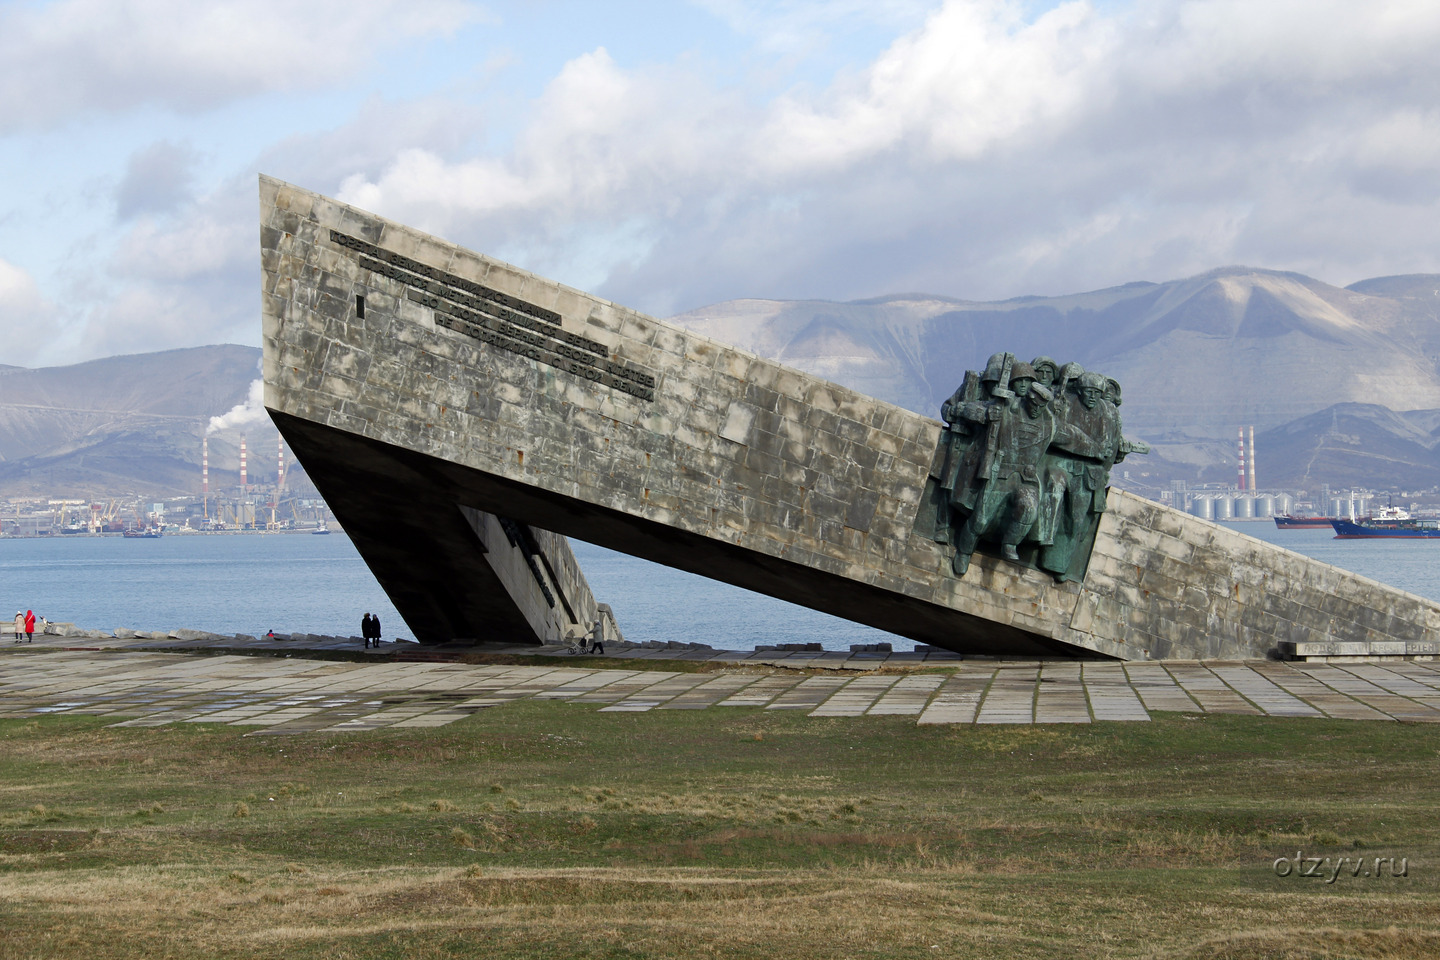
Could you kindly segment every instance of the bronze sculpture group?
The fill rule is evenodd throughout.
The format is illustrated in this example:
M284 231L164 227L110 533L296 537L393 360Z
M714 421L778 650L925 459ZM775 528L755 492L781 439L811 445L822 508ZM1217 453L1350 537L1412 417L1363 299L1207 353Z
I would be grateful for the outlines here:
M1026 364L1007 352L991 356L983 373L967 371L963 383L940 409L946 423L920 522L933 539L954 546L953 571L959 577L967 572L973 552L983 543L996 546L1002 558L1044 569L1060 579L1082 579L1098 521L1105 508L1110 467L1130 453L1147 453L1148 445L1123 439L1120 420L1121 388L1116 381L1072 363L1061 365L1043 355Z

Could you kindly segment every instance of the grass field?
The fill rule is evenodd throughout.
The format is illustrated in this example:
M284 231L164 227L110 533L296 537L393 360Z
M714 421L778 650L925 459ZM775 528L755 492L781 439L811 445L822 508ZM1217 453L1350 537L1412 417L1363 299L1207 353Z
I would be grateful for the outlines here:
M601 714L591 706L523 700L439 729L245 737L241 728L199 724L106 730L101 720L68 717L0 721L0 956L49 958L354 957L944 957L1409 958L1440 955L1440 731L1428 725L1161 714L1151 723L1021 727L916 727L913 718L820 719L741 707ZM1390 856L1406 858L1406 877L1350 875ZM1326 859L1323 877L1299 877L1295 854Z

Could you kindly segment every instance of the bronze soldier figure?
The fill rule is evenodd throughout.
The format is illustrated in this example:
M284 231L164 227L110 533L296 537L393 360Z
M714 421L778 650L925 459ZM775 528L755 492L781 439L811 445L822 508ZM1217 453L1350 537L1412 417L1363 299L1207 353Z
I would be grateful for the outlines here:
M966 574L973 553L981 543L992 543L1005 560L1037 566L1064 580L1082 577L1098 519L1105 509L1110 467L1131 452L1148 452L1148 445L1123 439L1119 414L1120 386L1114 379L1087 372L1077 363L1060 364L1043 355L1027 365L1005 352L991 356L983 373L967 372L963 383L941 407L947 424L917 526L923 534L955 547L951 565L957 577ZM1032 545L1022 560L1021 546Z

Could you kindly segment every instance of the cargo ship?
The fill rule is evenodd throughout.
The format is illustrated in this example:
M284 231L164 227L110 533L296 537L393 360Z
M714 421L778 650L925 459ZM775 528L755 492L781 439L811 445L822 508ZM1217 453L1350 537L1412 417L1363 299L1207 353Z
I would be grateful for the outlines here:
M1280 529L1331 529L1333 517L1300 517L1288 515L1277 515L1273 517L1276 527Z
M1334 518L1330 521L1337 539L1362 539L1385 538L1410 539L1440 539L1440 519L1425 519L1413 518L1404 510L1390 506L1381 510L1376 516L1362 520L1350 520L1342 518Z

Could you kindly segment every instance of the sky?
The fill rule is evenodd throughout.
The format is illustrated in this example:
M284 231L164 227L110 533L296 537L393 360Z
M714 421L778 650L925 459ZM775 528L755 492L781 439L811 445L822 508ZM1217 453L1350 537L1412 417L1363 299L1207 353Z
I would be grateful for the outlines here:
M0 362L33 366L212 343L259 344L257 173L279 177L662 318L734 297L852 300L914 291L977 300L1072 293L1139 280L1165 281L1232 264L1298 271L1339 286L1373 276L1440 271L1440 4L1430 0L1081 0L672 0L665 2L534 0L0 0Z

